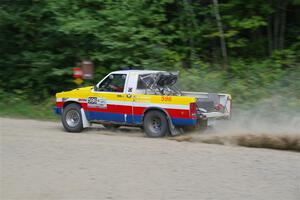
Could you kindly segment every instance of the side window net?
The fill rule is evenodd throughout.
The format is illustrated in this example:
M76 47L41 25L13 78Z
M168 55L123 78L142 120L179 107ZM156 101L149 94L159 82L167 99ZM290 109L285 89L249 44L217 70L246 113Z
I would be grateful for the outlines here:
M115 92L124 92L124 88L126 79L126 74L112 74L106 78L99 86L99 87L98 91Z
M181 92L175 85L178 76L178 72L173 73L165 72L157 72L159 73L140 74L138 78L137 89L140 90L145 90L145 94L148 94L149 91L151 94L164 95L172 95L181 96L182 94Z

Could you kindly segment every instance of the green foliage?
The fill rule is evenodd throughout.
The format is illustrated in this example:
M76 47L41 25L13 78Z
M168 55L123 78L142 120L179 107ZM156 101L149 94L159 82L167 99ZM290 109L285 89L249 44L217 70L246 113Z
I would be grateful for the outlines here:
M287 109L290 108L299 110L300 106L300 69L299 64L294 68L288 69L284 69L286 61L284 60L273 60L269 59L261 62L237 60L231 63L230 64L230 71L211 70L212 67L202 68L194 68L187 70L183 70L180 75L178 86L184 90L195 91L218 92L223 92L232 94L235 105L252 106L258 104L259 101L263 99L275 99L278 105L283 106ZM291 66L294 66L294 62Z
M240 29L250 29L254 30L262 26L266 26L267 24L261 16L251 16L251 18L244 19L240 20L237 19L231 20L229 24L233 27Z
M222 66L219 39L221 35L218 29L211 1L195 1L155 0L151 1L129 0L45 0L41 1L24 0L20 1L1 1L0 6L0 67L0 99L8 94L12 94L12 98L17 97L32 103L39 103L60 91L76 87L72 80L71 69L80 61L87 59L92 60L95 65L95 80L83 84L95 83L110 71L119 69L124 66L130 66L143 69L161 69L181 72L179 85L185 89L232 93L237 103L246 104L279 94L291 96L291 102L299 102L299 78L295 74L299 74L300 36L300 5L298 1L271 1L255 0L251 1L231 0L220 1L219 8L229 55L229 62L226 70ZM282 39L284 48L274 47L273 43ZM277 31L276 23L282 24L284 35ZM278 9L286 2L288 9ZM285 21L278 21L278 16L282 20L285 12Z
M16 94L10 94L6 93L4 94L0 89L0 116L3 117L16 117L37 119L58 120L59 118L54 112L52 108L55 104L55 102L54 98L49 98L43 101L33 104L33 102L28 99L24 98L24 93L21 91L16 91L15 90Z

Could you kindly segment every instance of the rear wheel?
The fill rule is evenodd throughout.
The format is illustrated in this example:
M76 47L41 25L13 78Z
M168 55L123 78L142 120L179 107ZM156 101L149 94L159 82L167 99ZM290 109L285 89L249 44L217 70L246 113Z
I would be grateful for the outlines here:
M155 138L158 137L163 137L168 133L169 129L167 118L166 118L165 114L160 111L154 110L146 113L146 115L144 119L144 127L143 125L146 135L149 137Z
M80 105L72 103L72 104L67 105L63 110L62 119L62 123L66 131L71 132L80 132L84 129L83 128L82 118L80 110L81 109Z

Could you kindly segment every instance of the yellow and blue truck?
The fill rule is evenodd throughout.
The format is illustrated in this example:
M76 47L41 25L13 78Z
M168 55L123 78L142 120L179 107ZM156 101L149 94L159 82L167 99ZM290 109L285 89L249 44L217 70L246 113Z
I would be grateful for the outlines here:
M55 109L56 113L61 115L62 123L66 131L71 132L80 132L85 128L89 127L94 123L100 123L105 127L114 129L123 126L138 126L143 128L147 136L152 137L162 137L168 134L175 135L181 134L184 128L206 128L214 119L230 119L231 113L231 96L228 94L223 94L199 92L187 92L179 90L175 85L178 77L178 73L162 71L138 70L121 70L110 73L94 86L80 88L69 91L61 92L56 94L56 105Z

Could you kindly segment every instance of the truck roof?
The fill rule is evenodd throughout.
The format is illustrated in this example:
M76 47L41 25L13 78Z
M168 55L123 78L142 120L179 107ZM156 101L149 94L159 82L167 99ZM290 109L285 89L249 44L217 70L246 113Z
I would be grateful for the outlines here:
M155 73L164 72L166 71L151 70L121 70L117 71L113 71L112 73L119 73L117 74L121 73L125 74L123 73L129 74L127 73L134 72L140 74Z

